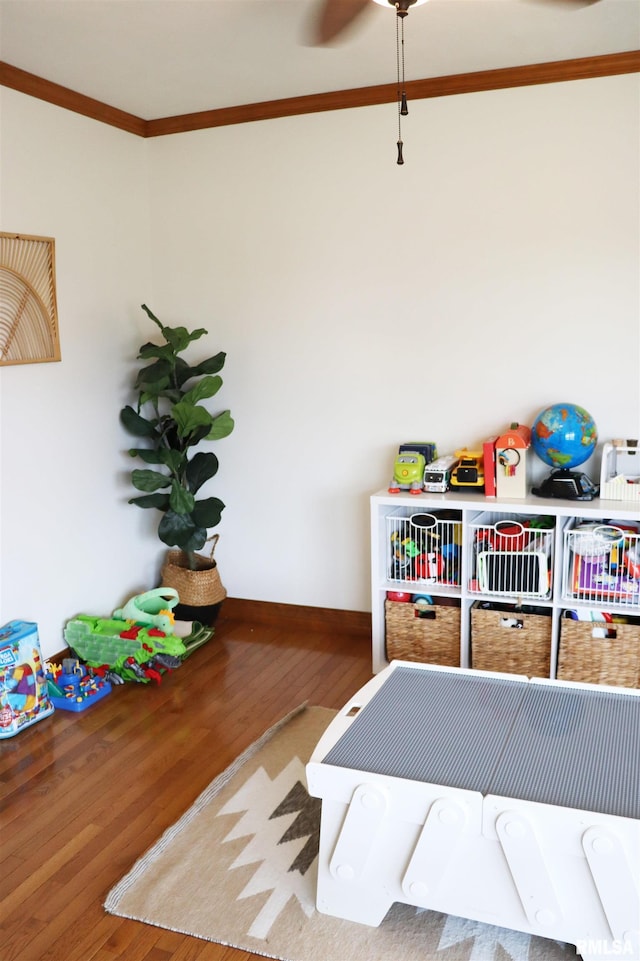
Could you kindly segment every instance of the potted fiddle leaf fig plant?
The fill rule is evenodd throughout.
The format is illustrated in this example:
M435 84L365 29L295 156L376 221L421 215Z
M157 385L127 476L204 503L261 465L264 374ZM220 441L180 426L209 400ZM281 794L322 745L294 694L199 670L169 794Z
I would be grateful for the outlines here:
M128 453L148 466L131 471L131 483L141 494L130 499L130 504L159 511L158 537L169 549L162 570L162 584L176 589L180 599L175 611L177 617L211 624L226 594L213 555L218 536L209 537L209 531L219 524L225 504L216 496L199 497L202 488L218 472L218 458L212 451L199 449L203 443L220 440L230 434L235 425L228 409L213 414L205 403L218 392L223 383L219 374L227 356L223 351L192 365L182 355L192 343L208 333L204 328L167 327L143 303L142 308L159 329L163 339L157 343L148 342L139 349L138 358L143 363L136 377L137 402L122 409L120 416L123 427L147 445L130 449ZM198 553L209 541L214 542L208 557Z

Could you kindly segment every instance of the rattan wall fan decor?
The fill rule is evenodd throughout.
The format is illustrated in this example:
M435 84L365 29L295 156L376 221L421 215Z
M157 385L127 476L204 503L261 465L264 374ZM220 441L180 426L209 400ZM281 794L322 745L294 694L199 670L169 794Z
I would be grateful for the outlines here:
M0 365L47 362L61 360L56 302L54 238L4 233L0 233Z

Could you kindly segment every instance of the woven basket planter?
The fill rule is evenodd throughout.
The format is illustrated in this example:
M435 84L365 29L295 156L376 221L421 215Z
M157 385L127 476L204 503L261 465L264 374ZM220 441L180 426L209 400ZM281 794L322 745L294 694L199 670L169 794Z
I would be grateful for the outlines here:
M471 608L471 664L474 669L518 674L530 677L549 677L552 639L552 620L550 611L543 613L526 613L506 604L498 609L486 609L477 602Z
M179 602L174 611L176 618L183 620L196 620L203 624L212 625L216 618L221 604L227 593L222 583L217 565L213 555L219 536L214 535L210 558L196 553L196 570L189 569L187 555L179 550L168 550L161 572L162 585L174 588L178 592Z
M598 622L583 622L567 618L562 618L557 675L560 680L634 688L640 687L640 624L606 624ZM611 636L605 637L594 636L594 631L601 631L604 627Z
M406 603L386 600L385 605L386 637L386 654L389 661L395 659L450 666L460 666L460 607Z

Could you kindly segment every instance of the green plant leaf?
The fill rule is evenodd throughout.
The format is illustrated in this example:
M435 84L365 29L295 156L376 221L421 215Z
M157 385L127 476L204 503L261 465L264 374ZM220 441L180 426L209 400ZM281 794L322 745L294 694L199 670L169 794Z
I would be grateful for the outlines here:
M226 359L226 352L222 351L214 356L207 359L192 367L190 376L198 376L218 373L224 366Z
M181 388L186 381L189 380L192 375L192 370L188 363L183 358L178 356L176 358L174 370L174 379L177 386Z
M148 307L146 304L142 304L141 307L147 314L150 319L162 330L162 325L159 320Z
M182 515L191 513L195 504L195 499L192 493L186 489L179 483L174 481L171 488L170 499L171 510L178 514Z
M142 508L156 508L162 511L166 511L169 506L169 494L155 493L132 498L127 502Z
M187 554L192 555L203 548L207 539L207 531L200 528L196 528L188 540L181 545L181 549Z
M211 452L198 452L193 457L186 467L185 476L190 491L195 494L202 486L207 481L217 473L219 465L217 456Z
M145 418L138 413L129 405L128 405L120 411L120 419L122 424L129 432L138 437L157 438L156 421Z
M226 506L218 497L211 497L196 502L192 512L192 516L195 524L205 528L211 528L217 525L220 521L222 512Z
M175 546L187 551L200 550L206 541L207 533L205 528L200 528L195 524L191 515L187 514L179 514L169 509L160 522L158 532L160 539L169 546Z
M172 369L174 365L174 352L170 345L166 344L155 344L151 342L147 342L139 348L138 359L145 360L149 360L155 358L161 363L169 365L169 368Z
M206 427L208 435L213 419L212 416L204 407L199 406L195 406L183 400L172 407L172 415L177 425L179 434L183 438L187 437L199 427Z
M136 469L132 471L131 478L133 484L136 489L148 492L152 492L169 486L171 482L171 478L157 471L145 470Z
M159 359L155 363L143 368L139 371L134 385L136 390L145 390L149 392L153 391L156 394L168 387L171 382L171 377L173 370L173 365L168 361L164 359Z
M223 382L221 377L217 376L205 376L191 389L184 394L183 401L195 405L201 401L215 395L221 387Z
M179 354L193 341L208 333L203 327L192 331L182 326L173 328L172 327L162 326L162 333L166 340L172 347L174 354Z
M129 450L130 457L138 457L146 463L167 466L172 472L177 473L182 469L183 465L184 455L177 451L163 448L157 449L146 449L133 448Z
M213 417L210 429L206 437L207 440L219 440L229 435L234 429L235 423L228 409Z

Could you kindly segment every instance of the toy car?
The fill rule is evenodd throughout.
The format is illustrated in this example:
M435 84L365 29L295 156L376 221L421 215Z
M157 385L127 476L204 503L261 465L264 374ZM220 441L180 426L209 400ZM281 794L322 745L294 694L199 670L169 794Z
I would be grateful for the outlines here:
M465 448L455 452L457 458L459 458L457 466L451 471L451 487L484 487L484 475L483 452L476 450L468 450Z
M449 488L452 470L458 462L458 458L454 455L445 455L426 465L424 473L424 490L428 492L443 493Z
M423 489L423 481L425 466L425 456L417 451L402 451L396 457L394 465L393 478L388 489L388 493L398 493L402 490L407 490L412 494L420 494Z

